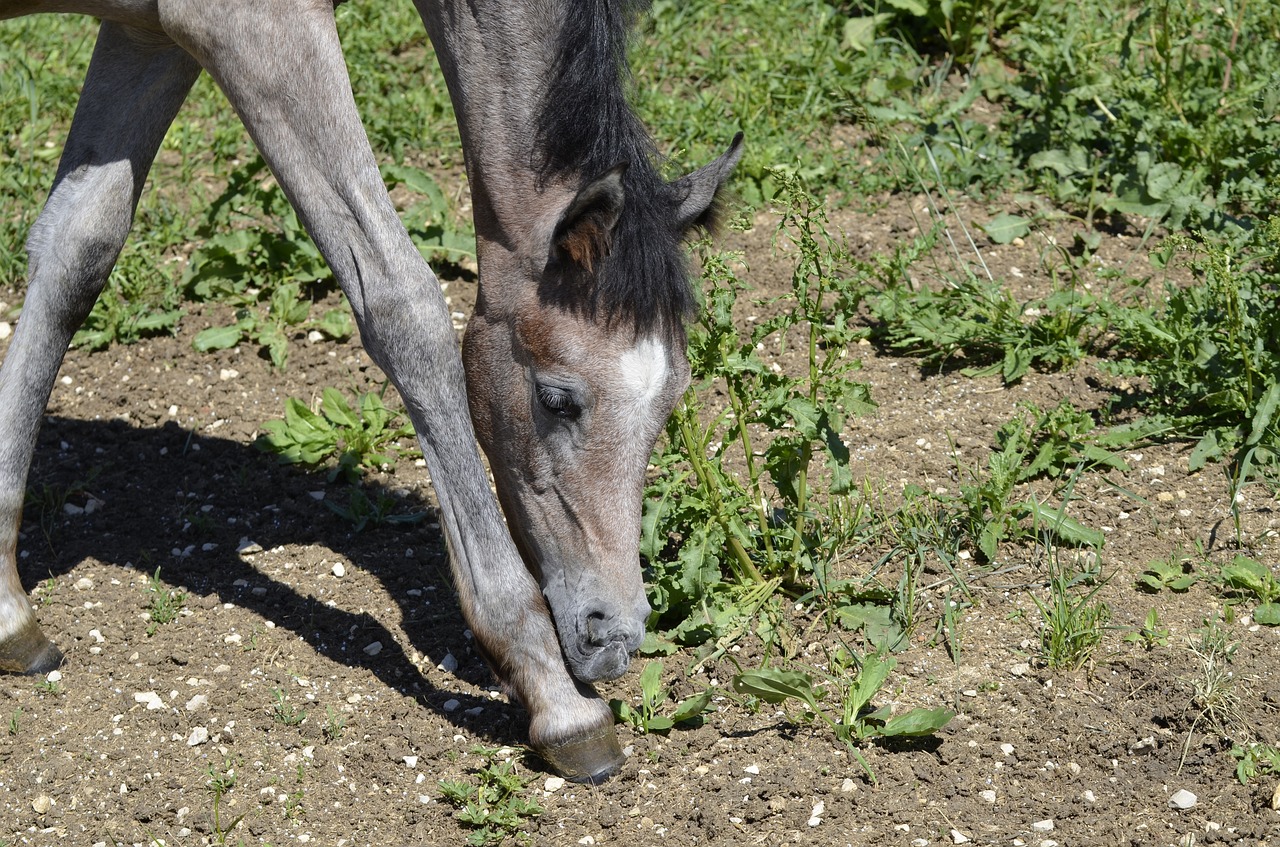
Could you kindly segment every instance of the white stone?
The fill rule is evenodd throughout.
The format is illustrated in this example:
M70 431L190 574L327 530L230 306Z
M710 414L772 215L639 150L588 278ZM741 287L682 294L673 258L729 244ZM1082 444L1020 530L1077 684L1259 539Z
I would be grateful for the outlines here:
M43 815L49 812L53 804L52 798L47 795L38 795L32 802L32 809L39 815Z
M135 702L145 704L148 710L160 710L166 708L165 704L159 695L154 691L149 691L145 692L139 692L134 694L134 698Z
M1033 822L1031 825L1031 829L1036 832L1045 833L1050 832L1054 830L1054 820L1049 819Z
M0 340L6 339L12 334L12 328L10 323L6 321L0 321Z
M1280 782L1278 782L1273 793L1270 803L1270 807L1274 810L1280 811Z
M263 549L260 544L244 536L240 541L237 547L237 553L244 555L246 554L261 553Z
M198 726L193 728L187 740L187 746L192 747L198 746L209 741L210 735L208 729L202 726Z
M970 838L958 830L956 829L950 829L950 836L954 844L964 844L969 842Z
M61 672L57 670L53 670L48 673L46 677L47 682L52 683L57 683L62 680L62 676Z
M1013 755L1014 751L1014 746L1009 743L1002 743L999 749L1005 756L1009 756Z
M757 764L752 764L743 768L744 772L753 775L759 775L760 769Z
M232 368L225 368L220 369L219 376L220 380L227 381L235 378L239 376L239 372Z
M381 641L375 641L367 645L363 650L363 652L371 657L379 655L383 648Z
M566 779L557 776L553 776L546 779L543 787L546 792L554 792L560 790L566 783Z
M106 639L105 638L98 629L91 629L88 634L97 644L105 643Z
M852 778L846 778L842 781L840 789L842 793L852 793L855 789L855 784Z
M86 591L94 588L94 582L89 577L80 577L73 585L73 589L80 591Z
M206 695L201 694L197 694L187 701L184 707L187 711L197 711L208 706L208 699Z
M403 760L406 766L411 769L416 768L419 758L418 756L414 755L404 756Z
M1197 795L1185 789L1180 789L1171 796L1168 801L1169 808L1181 810L1189 809L1195 806L1198 801Z
M1092 803L1096 802L1096 796L1092 790L1085 790L1081 795L1082 800L1088 803Z
M979 797L986 802L994 804L997 798L996 792L993 790L984 790L979 792Z
M331 571L334 577L342 578L345 574L345 566L340 562L333 564Z
M447 673L455 672L458 668L459 664L457 659L451 652L446 654L437 667L440 670Z

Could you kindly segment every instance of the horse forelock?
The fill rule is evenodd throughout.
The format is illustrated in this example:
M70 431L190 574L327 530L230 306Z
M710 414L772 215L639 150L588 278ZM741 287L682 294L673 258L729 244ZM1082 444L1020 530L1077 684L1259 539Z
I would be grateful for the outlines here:
M551 71L536 122L535 158L542 182L588 182L624 162L629 166L623 178L624 206L603 261L593 262L586 284L587 296L576 304L607 320L631 323L639 335L665 328L668 333L681 330L695 303L683 249L683 234L674 228L679 199L655 169L656 147L626 98L626 48L632 21L650 5L650 0L589 0L562 4L556 64Z

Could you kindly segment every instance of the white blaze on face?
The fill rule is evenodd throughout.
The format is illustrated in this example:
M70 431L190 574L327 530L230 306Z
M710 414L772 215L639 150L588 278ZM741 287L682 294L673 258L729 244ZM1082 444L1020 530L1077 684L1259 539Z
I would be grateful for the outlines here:
M663 389L667 375L667 352L664 344L651 338L644 338L636 346L622 355L619 362L619 373L620 381L637 414L642 414Z

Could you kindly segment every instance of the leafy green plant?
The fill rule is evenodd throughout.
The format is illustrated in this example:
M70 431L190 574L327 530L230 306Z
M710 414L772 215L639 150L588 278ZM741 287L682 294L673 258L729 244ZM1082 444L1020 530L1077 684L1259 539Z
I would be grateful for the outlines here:
M1237 554L1231 564L1222 569L1221 576L1223 585L1234 594L1256 600L1258 604L1253 611L1253 617L1256 623L1273 626L1280 626L1280 581L1267 566L1242 554Z
M766 668L739 672L731 681L735 692L773 704L780 704L788 700L798 700L814 716L826 723L857 759L874 783L875 777L858 746L871 739L929 735L943 728L955 714L946 708L931 709L915 708L894 717L889 706L870 709L871 700L884 685L897 660L878 654L870 654L862 658L843 648L833 653L831 672L825 675L825 691L816 690L811 675L801 671ZM834 694L836 708L830 712L822 703L828 691Z
M1138 577L1137 586L1143 590L1154 593L1167 589L1177 592L1184 592L1199 580L1199 575L1195 573L1191 562L1180 549L1174 551L1168 559L1157 559L1149 561L1142 574Z
M665 733L677 724L692 721L700 717L709 707L712 691L705 688L700 694L681 700L667 716L661 713L671 693L661 685L663 667L661 661L649 661L639 676L641 691L640 706L636 708L619 699L612 699L609 704L617 720L627 724L644 733Z
M1141 643L1146 649L1151 650L1158 646L1163 647L1168 646L1169 642L1170 632L1168 628L1162 626L1157 610L1153 607L1147 615L1142 626L1139 630L1127 634L1123 640L1132 643Z
M1238 744L1232 747L1230 753L1238 762L1235 773L1240 783L1245 786L1254 779L1260 777L1280 774L1280 748L1264 743L1256 742L1245 744Z
M222 821L222 803L226 796L237 783L238 777L235 765L228 758L219 772L213 764L208 765L206 772L208 779L206 786L212 796L213 807L211 816L212 834L218 845L225 845L230 834L244 818L244 814L238 815L228 822Z
M543 810L535 801L521 795L531 780L518 774L514 762L508 761L498 762L494 751L481 751L488 759L487 763L477 771L474 782L458 780L440 780L438 784L445 800L458 808L453 817L473 830L466 841L473 846L499 844L508 837L519 836L521 827L526 819L540 815Z
M22 715L22 709L17 707L9 716L7 724L7 734L12 737L18 735L20 728L20 719Z
M153 575L148 578L145 591L150 595L148 610L149 622L145 633L150 637L154 635L160 626L173 622L181 613L187 597L186 592L166 587L160 580L160 570L158 566Z
M307 719L307 711L290 703L282 690L278 688L272 688L273 703L271 709L273 720L285 726L295 727L300 725Z
M347 725L345 716L335 713L331 706L326 706L326 720L322 731L324 736L327 741L331 742L339 740L346 731Z
M1091 419L1066 401L1046 413L1032 405L1000 427L995 436L996 449L989 455L985 474L972 469L967 471L968 480L961 483L959 498L961 529L987 561L994 561L1000 543L1007 538L1020 538L1042 534L1073 546L1101 547L1105 537L1065 514L1072 484L1080 471L1087 467L1124 468L1123 460L1088 437L1093 426ZM1033 496L1017 501L1016 486L1042 476L1065 478L1063 506L1054 507Z
M964 374L976 377L998 374L1007 385L1023 378L1033 367L1043 371L1067 370L1091 350L1106 327L1093 294L1076 286L1074 274L1070 286L1054 290L1048 296L1021 303L1014 299L1003 282L968 275L956 282L949 282L938 290L918 288L897 277L869 301L878 322L875 335L895 350L922 357L927 367L939 368L961 366Z
M1280 126L1271 120L1280 101L1274 78L1280 57L1272 36L1274 20L1260 3L1169 2L1164 0L1131 8L1123 5L1049 6L1007 35L1005 59L1023 69L1015 83L1001 87L1011 102L1007 118L1015 151L1026 168L1042 172L1041 186L1063 203L1080 209L1086 219L1118 213L1164 220L1170 227L1222 225L1229 214L1275 202L1275 178L1280 171Z
M163 271L150 263L150 256L144 251L136 248L123 252L105 288L99 296L91 313L73 337L71 345L99 351L113 344L131 344L143 338L164 333L176 334L178 323L186 311L177 305L178 295L176 287Z
M1041 621L1040 641L1041 655L1048 667L1056 669L1076 670L1088 662L1101 644L1110 616L1110 607L1096 597L1107 580L1096 580L1087 574L1071 571L1051 553L1047 600L1033 594L1032 599L1040 613Z
M659 620L676 621L675 639L695 644L721 630L707 615L689 616L694 607L715 602L708 598L730 581L739 585L798 584L829 556L833 538L824 531L836 524L821 514L818 493L838 495L852 488L848 448L841 439L844 418L873 409L866 386L850 378L858 363L846 353L862 333L850 322L862 293L861 281L840 275L847 254L825 234L824 213L794 177L783 181L789 202L780 236L793 242L796 256L787 307L756 326L749 340L739 337L732 312L742 286L726 256L705 257L706 306L698 326L691 327L689 356L696 384L668 421L667 438L653 461L666 471L648 488L640 549L652 565L651 599ZM804 351L808 368L802 377L791 377L763 361L761 350L796 343ZM728 408L714 414L699 397L714 386L728 397ZM743 479L728 468L731 458L746 465ZM673 562L667 555L669 547L677 547Z
M334 462L328 475L331 481L340 477L351 483L358 482L362 469L376 469L389 464L400 450L396 441L413 435L412 425L402 421L400 414L387 408L379 394L371 392L359 396L354 407L334 387L322 390L319 412L314 412L297 399L288 397L285 404L284 418L263 423L265 434L254 443L258 448L277 455L281 463L316 467L328 462Z
M372 499L357 485L353 485L348 488L348 501L346 506L341 506L328 499L324 501L325 506L336 515L351 523L355 532L361 532L370 527L416 525L426 518L427 512L395 513L398 504L398 500L376 489Z

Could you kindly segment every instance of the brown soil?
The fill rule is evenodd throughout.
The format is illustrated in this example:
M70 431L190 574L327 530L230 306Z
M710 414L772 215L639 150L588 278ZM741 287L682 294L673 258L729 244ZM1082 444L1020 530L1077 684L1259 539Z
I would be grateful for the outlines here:
M468 836L436 782L470 778L485 759L474 747L517 747L524 739L526 715L500 697L471 645L452 593L441 536L433 523L357 532L318 502L343 490L320 476L282 467L250 446L262 421L279 416L285 396L316 398L323 386L365 391L382 383L358 344L296 342L283 374L248 346L207 355L192 351L193 335L226 317L214 308L189 313L178 335L94 354L71 351L48 408L31 482L48 504L28 508L19 563L42 624L68 656L57 680L0 678L0 844L462 844ZM1035 594L1044 598L1046 566L1032 551L970 575L976 602L963 614L959 657L934 643L931 623L918 632L877 704L953 707L959 715L933 740L862 747L876 783L821 724L794 710L750 710L726 692L701 728L646 736L618 727L631 755L621 774L600 788L559 785L527 760L543 812L523 827L532 844L980 844L1101 845L1280 844L1280 813L1271 809L1275 776L1239 784L1227 743L1198 718L1193 687L1201 668L1190 647L1206 617L1225 613L1221 592L1200 583L1184 594L1140 594L1133 583L1147 561L1199 542L1217 564L1230 560L1235 537L1222 470L1187 473L1188 447L1175 445L1130 452L1128 472L1084 477L1076 517L1108 534L1102 558L1113 626L1093 664L1076 673L1051 672L1038 663ZM889 493L910 482L934 491L958 486L957 462L983 465L994 431L1024 403L1100 406L1112 381L1089 362L1063 374L1032 374L1013 387L952 373L922 373L916 362L865 347L858 349L879 412L848 423L857 474ZM1280 629L1254 626L1242 607L1224 627L1238 647L1231 667L1242 718L1258 736L1280 741ZM889 251L916 227L910 198L887 198L875 214L836 216L860 251ZM1025 297L1048 285L1043 236L1017 246L981 245L991 271ZM753 232L725 239L745 251L760 295L781 293L788 267L771 246L774 223L762 216ZM1274 564L1279 503L1259 485L1244 491L1243 535L1255 556ZM404 459L377 480L405 511L431 510L425 471ZM162 584L187 592L182 615L149 634L147 579L159 568ZM667 658L667 682L681 695L730 679L730 661L683 675L696 656ZM1100 260L1139 273L1146 256L1136 233L1108 236ZM1150 649L1123 640L1155 606L1171 634L1168 646ZM801 659L819 665L833 635L801 614ZM605 689L606 697L637 698L635 673ZM231 770L236 781L216 804L210 777ZM1198 795L1193 808L1173 811L1168 799L1181 788ZM473 286L456 280L448 291L465 313ZM307 716L293 726L276 710L279 697ZM961 217L981 220L986 210L970 204Z

